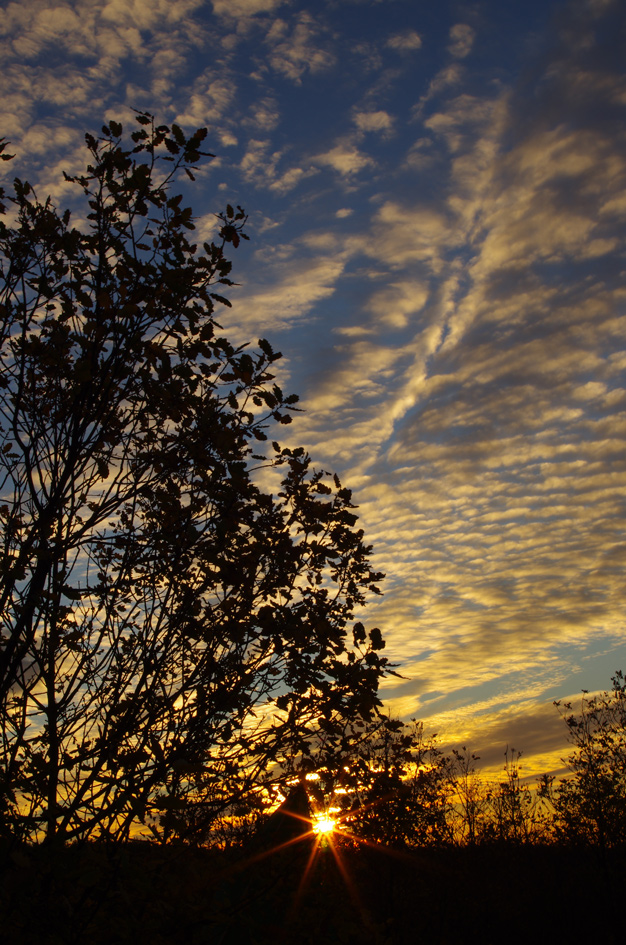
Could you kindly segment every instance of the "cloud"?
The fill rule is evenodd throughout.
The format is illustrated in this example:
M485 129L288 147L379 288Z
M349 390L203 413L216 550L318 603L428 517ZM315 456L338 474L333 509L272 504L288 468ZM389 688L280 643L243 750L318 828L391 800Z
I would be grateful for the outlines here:
M534 770L557 761L560 721L551 715L549 686L568 673L587 648L623 650L623 490L626 479L626 332L623 320L625 144L613 111L625 83L581 42L546 59L532 89L500 89L450 95L425 121L430 137L409 153L433 156L439 175L437 192L414 202L388 192L373 203L369 229L359 222L345 242L349 258L336 290L347 292L347 274L360 283L351 317L334 326L333 344L324 346L324 366L308 379L306 402L311 410L297 426L320 461L337 467L357 489L360 523L376 549L375 566L387 572L386 597L368 610L369 618L389 630L389 651L411 680L384 688L396 710L428 719L441 731L502 741L526 750L535 741ZM454 87L448 82L439 85L438 95ZM497 753L487 759L495 770ZM434 687L441 695L425 698Z
M44 125L56 124L67 126L78 122L83 128L86 120L99 122L104 114L113 109L120 118L128 104L141 107L147 100L155 112L171 103L174 77L179 78L191 50L205 39L205 29L195 16L202 6L202 0L183 0L175 4L160 0L135 0L131 3L110 3L100 0L77 6L60 3L52 7L43 0L25 0L21 4L11 3L0 14L0 53L4 66L0 80L0 119L18 147L20 138L37 118L37 113L45 111ZM136 66L140 83L124 72L125 67L132 73Z
M236 91L232 80L209 73L196 79L193 90L188 96L184 109L177 114L175 121L182 126L195 128L209 126L210 130L215 127L223 128L224 123L232 114Z
M315 156L312 160L317 164L331 167L343 177L350 177L375 164L373 159L359 150L350 140L346 139L339 142L327 151Z
M443 266L442 255L443 248L459 243L461 235L452 228L452 221L445 211L426 206L411 207L392 200L386 200L376 212L373 219L373 228L384 243L386 256L391 269L397 269L411 263L414 268L422 262L431 272L439 272ZM364 252L378 256L379 248L376 242L364 241Z
M58 50L85 57L111 55L119 60L128 55L146 55L141 31L156 31L163 25L180 35L180 31L186 32L186 24L190 17L202 4L202 0L181 0L174 5L165 0L136 0L132 3L101 0L74 9L66 3L52 7L44 0L23 0L21 4L11 3L0 17L0 36L7 36L8 50L22 59L35 60L45 49Z
M251 139L248 143L246 151L240 162L240 168L245 180L259 187L265 187L276 193L285 194L298 185L301 181L317 172L316 168L309 166L302 166L294 165L283 169L279 168L286 152L280 150L272 151L270 139Z
M71 190L61 175L83 166L83 126L144 102L183 124L213 126L211 146L234 149L220 165L220 186L227 199L253 205L254 237L235 273L246 284L232 289L227 333L242 343L267 332L290 355L279 366L281 381L302 393L307 411L285 434L285 442L310 447L318 465L338 471L355 492L362 528L375 549L375 566L387 571L386 596L367 612L389 634L388 652L410 679L385 685L392 706L406 715L417 713L450 736L470 733L478 741L533 738L546 759L558 735L549 718L550 685L568 675L573 662L588 670L585 646L612 653L623 643L624 487L626 480L626 341L623 318L626 198L626 140L622 123L626 89L618 46L619 6L564 5L558 32L507 85L506 72L472 64L472 28L457 22L432 72L408 87L395 54L420 49L421 37L409 29L374 42L342 37L355 55L343 62L341 31L293 5L265 0L216 0L208 23L201 0L68 4L25 0L0 10L0 100L5 130L28 159L40 191L66 204ZM197 235L211 232L213 197L205 191ZM332 88L337 94L309 118L302 105ZM352 73L357 68L380 70L367 91ZM399 120L413 101L413 127Z
M464 68L459 62L454 62L439 71L430 82L427 91L420 98L417 104L413 106L411 114L413 120L419 120L423 114L426 104L446 90L460 84L464 76Z
M412 30L396 33L390 36L386 41L385 45L390 48L400 52L409 52L421 48L422 44L422 39L416 31Z
M463 23L459 23L452 26L450 30L450 43L448 47L448 51L453 57L461 59L467 57L472 49L475 37L475 31L467 24Z
M298 85L301 81L306 72L315 73L329 69L334 64L334 56L330 49L324 47L321 42L321 29L317 20L307 12L302 12L296 17L292 27L284 21L279 19L274 20L265 38L265 42L269 47L268 62L275 71L284 75Z
M48 155L52 152L59 150L67 151L83 146L83 137L77 130L65 127L54 126L49 127L41 123L30 127L21 140L20 148L30 156Z
M270 13L289 2L289 0L212 0L212 5L214 13L218 16L231 19L251 17L259 13Z
M428 287L426 283L407 280L388 283L384 289L380 289L371 295L367 304L367 310L371 312L378 325L384 324L389 327L397 329L406 327L413 316L422 311L428 299Z
M388 132L393 127L393 118L385 111L380 110L376 111L356 111L353 115L353 121L359 130L366 132Z
M473 149L477 134L484 130L488 134L499 133L498 99L486 99L466 93L463 93L447 101L441 110L436 112L423 122L425 128L444 139L450 151L459 152L467 142ZM493 124L497 125L490 131L488 126Z
M380 70L383 64L383 59L378 45L374 42L361 41L351 44L351 51L357 60L360 66L366 73Z
M240 288L233 295L233 313L238 325L249 338L249 332L279 331L300 321L310 313L315 304L330 297L334 293L336 283L344 268L345 260L338 256L307 256L292 258L291 247L285 248L285 254L279 246L274 249L270 258L263 257L262 266L271 277L267 286L257 285L252 289Z
M264 96L253 103L243 121L244 126L253 128L257 134L269 134L276 128L280 120L280 113L277 103L273 97L269 96Z

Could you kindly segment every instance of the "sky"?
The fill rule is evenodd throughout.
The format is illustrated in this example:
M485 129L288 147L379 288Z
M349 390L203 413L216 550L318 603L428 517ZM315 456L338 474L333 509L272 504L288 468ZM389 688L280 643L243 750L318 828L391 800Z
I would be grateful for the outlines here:
M200 236L209 236L226 201L247 208L251 240L234 255L233 309L220 319L230 340L255 342L262 335L283 352L278 381L300 395L304 412L282 437L283 444L306 446L318 467L337 472L353 493L376 568L385 572L384 595L366 614L387 636L387 654L404 678L386 680L381 691L391 712L420 719L447 744L471 746L487 770L502 768L506 746L524 752L522 775L558 768L567 749L565 727L551 702L608 687L615 669L625 668L626 299L626 7L614 0L431 2L404 0L24 0L0 4L0 130L19 157L3 169L27 179L62 208L73 198L62 176L84 166L83 136L113 117L131 128L133 107L190 130L206 125L212 159L188 193Z

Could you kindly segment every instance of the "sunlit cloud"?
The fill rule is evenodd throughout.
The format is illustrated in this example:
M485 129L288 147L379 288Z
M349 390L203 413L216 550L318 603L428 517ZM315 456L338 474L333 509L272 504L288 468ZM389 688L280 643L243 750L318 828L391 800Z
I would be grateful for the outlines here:
M329 166L336 171L343 177L349 177L360 172L374 164L373 159L359 150L357 146L346 139L338 143L326 152L316 155L313 159L317 164Z
M461 83L464 75L464 68L458 61L447 65L438 72L429 83L427 90L420 96L419 101L413 106L412 113L413 120L419 119L422 115L428 102L435 98L449 88L457 86Z
M624 226L626 217L625 82L618 44L623 15L616 3L565 4L541 22L524 18L509 50L473 53L482 36L476 20L443 25L439 37L410 5L395 4L398 19L389 25L387 5L340 4L313 11L297 0L197 0L51 5L43 0L25 0L0 10L2 128L23 162L8 170L31 178L60 205L72 198L62 172L75 173L83 161L82 135L112 116L132 122L131 106L154 108L161 120L210 128L209 149L219 154L189 199L198 213L198 238L211 236L221 199L249 206L251 242L239 251L224 332L242 343L266 335L286 353L277 370L286 387L302 394L306 412L280 434L286 443L309 447L318 465L336 470L354 491L367 541L373 543L376 566L387 572L386 595L368 611L388 636L387 652L407 679L384 684L394 711L429 719L448 740L471 738L495 770L507 743L540 760L558 756L561 734L550 703L557 688L570 692L623 651L624 489L626 482L626 368Z
M563 647L583 647L593 633L616 644L621 636L621 568L608 563L621 561L622 498L625 472L624 417L622 290L616 289L612 265L594 277L557 268L576 261L589 264L615 253L622 243L615 229L604 230L599 208L606 206L619 218L625 168L618 142L595 129L545 128L541 105L513 146L503 147L515 119L509 95L486 99L464 94L443 103L424 123L450 154L448 197L437 206L385 200L372 214L371 231L351 249L374 257L395 273L384 289L373 283L365 309L370 318L337 328L337 357L311 393L315 411L333 413L333 430L306 418L307 434L317 449L348 462L359 488L360 514L392 587L375 612L377 621L393 628L393 646L409 677L416 670L445 694L453 692L458 678L487 684L506 671L527 672L531 658L541 685L568 671L557 655ZM472 693L460 702L455 733L468 726L468 705L476 712L476 732L507 696L496 692L486 704L473 703ZM391 702L402 714L431 712L418 697L397 696ZM515 731L532 743L537 729L520 714ZM430 648L432 655L414 665L411 654ZM397 351L388 331L406 332ZM557 737L547 721L546 744ZM412 323L420 332L406 342ZM529 692L526 675L520 691Z
M390 283L382 289L373 292L367 305L367 310L371 312L377 326L382 326L399 329L406 327L413 316L422 311L428 298L428 286L425 282L401 281Z
M211 0L212 4L213 10L217 15L226 18L250 17L258 13L270 13L282 6L286 5L289 0Z
M207 125L212 130L223 125L225 119L232 110L236 89L232 81L209 74L196 83L194 90L185 105L185 109L176 116L176 122L185 127L190 127L194 129Z
M460 236L452 226L452 221L443 210L435 210L427 206L412 208L392 200L385 202L374 215L373 229L384 235L386 252L391 265L396 270L408 264L423 264L431 271L439 272L442 265L441 253L443 249L460 241ZM377 246L367 242L364 246L364 251L367 255L377 253Z
M337 280L343 270L344 264L342 258L330 257L293 257L289 252L285 260L275 259L272 266L272 278L267 286L259 285L237 290L234 314L238 321L248 332L245 316L249 313L252 330L276 331L282 328L292 326L310 313L314 305L333 294Z
M401 52L407 52L420 49L422 45L422 39L416 31L412 30L408 30L404 32L394 34L387 39L385 45L392 49Z
M295 166L285 167L283 159L286 153L279 151L271 151L271 142L267 139L263 140L251 139L248 143L247 149L241 160L240 168L246 180L258 186L264 186L271 190L282 194L291 190L305 178L316 173L316 169L310 166L306 167Z
M393 120L391 116L383 110L378 111L364 112L359 111L354 114L353 121L359 130L369 132L387 132L392 128Z
M452 26L450 30L450 44L447 49L453 57L461 59L466 57L471 52L475 37L475 31L467 24L463 23L459 23Z
M242 122L247 127L252 127L257 134L269 134L276 128L280 120L280 112L276 102L273 98L265 96L259 100L255 100Z
M274 20L265 38L269 48L268 62L276 72L281 73L296 83L300 83L306 72L314 73L326 70L332 66L334 59L332 52L321 43L320 30L315 18L307 13L300 13L291 29L285 21L278 19Z

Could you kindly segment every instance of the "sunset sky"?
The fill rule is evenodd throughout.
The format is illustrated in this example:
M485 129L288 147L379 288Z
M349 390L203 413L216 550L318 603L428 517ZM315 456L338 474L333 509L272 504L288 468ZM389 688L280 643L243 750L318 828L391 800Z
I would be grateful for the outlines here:
M284 445L302 445L354 490L362 526L375 551L375 566L387 573L383 597L368 615L387 635L387 653L406 679L388 681L382 690L394 713L420 718L448 744L468 744L488 767L500 768L506 744L524 751L525 774L556 766L566 750L565 729L551 702L610 685L612 672L625 668L626 301L626 6L611 0L483 0L466 3L384 0L19 0L0 9L0 130L19 157L3 169L28 179L63 208L72 198L62 174L83 167L85 130L97 133L105 117L132 124L132 106L190 130L207 125L214 158L188 193L202 237L227 201L247 208L251 241L234 256L233 309L221 321L231 341L268 339L285 354L279 382L300 395L305 412L283 436Z

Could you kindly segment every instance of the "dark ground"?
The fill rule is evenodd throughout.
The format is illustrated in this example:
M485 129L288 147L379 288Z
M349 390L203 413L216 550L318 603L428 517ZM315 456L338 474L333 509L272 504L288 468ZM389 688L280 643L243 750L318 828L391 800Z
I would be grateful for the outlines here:
M623 905L626 874L626 850L612 850L604 858L595 850L548 847L482 847L475 849L426 849L399 854L377 849L343 848L340 867L329 846L318 849L305 880L306 865L312 854L311 841L302 840L286 850L270 854L257 851L256 859L237 854L135 843L119 849L96 844L51 852L43 848L3 849L0 876L0 940L29 945L96 945L114 943L162 945L296 945L416 945L550 943L621 944L626 938L626 911Z

